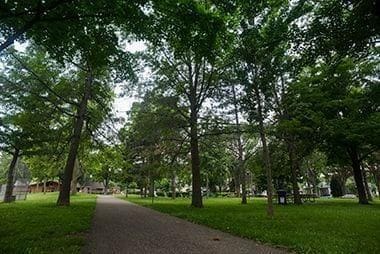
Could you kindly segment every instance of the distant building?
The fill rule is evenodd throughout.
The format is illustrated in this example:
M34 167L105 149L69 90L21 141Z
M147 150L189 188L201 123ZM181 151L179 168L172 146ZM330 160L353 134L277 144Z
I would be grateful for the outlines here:
M33 182L29 184L29 192L32 193L37 193L44 192L44 184L40 182ZM59 191L60 185L58 181L54 181L46 181L46 192L54 192Z
M103 183L99 182L86 182L82 187L81 191L85 193L94 194L103 194L105 191L105 187Z
M13 182L14 182L14 185L12 195L15 201L16 200L25 200L27 196L28 190L28 184L30 180L30 172L27 166L19 159L18 159L16 163ZM3 201L4 199L5 192L6 188L6 184L2 184L4 185L0 185L0 201Z
M26 181L18 180L17 180L14 185L12 196L15 196L15 200L25 200L27 196L28 190L28 184ZM0 200L2 201L4 198L6 187L5 183L4 185L0 185Z

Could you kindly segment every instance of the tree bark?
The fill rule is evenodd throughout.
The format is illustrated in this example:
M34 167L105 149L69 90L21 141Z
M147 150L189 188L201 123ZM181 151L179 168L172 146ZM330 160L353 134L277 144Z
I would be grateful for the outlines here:
M373 201L372 195L369 187L366 173L365 168L363 163L361 163L362 169L363 180L367 196L368 201Z
M62 185L57 202L57 205L62 206L66 206L70 205L70 189L74 166L81 138L82 129L83 127L87 112L87 107L91 92L91 88L93 83L93 77L91 71L89 71L87 79L85 83L84 94L79 106L76 119L74 126L74 130L70 145L68 157L66 163L63 177L62 181Z
M348 153L350 157L351 160L354 177L358 193L359 199L359 203L362 204L369 204L368 201L366 194L365 187L364 187L362 174L360 162L356 147L349 147L348 149Z
M190 92L190 110L191 108L190 117L190 138L191 156L192 178L192 201L191 206L198 208L202 208L203 206L202 196L201 189L201 185L200 162L199 148L198 131L198 112L196 90L194 86Z
M149 182L149 197L154 197L154 178L151 176L150 175Z
M104 195L108 195L109 189L109 177L107 172L107 175L105 179L104 180L104 187L105 185L104 191Z
M45 196L46 193L46 176L43 181L43 192Z
M234 184L235 192L235 196L239 198L241 197L241 181L240 183L241 173L239 167L239 166L238 164L235 168L234 177Z
M377 186L378 196L380 199L380 171L377 165L369 165L370 170L375 180L376 186Z
M174 166L172 170L171 185L172 199L176 199L176 172L174 168Z
M232 87L233 97L235 119L235 121L236 133L237 131L236 137L238 149L238 176L240 177L242 188L242 198L241 203L243 204L247 204L247 200L246 181L246 175L244 159L244 148L242 142L242 135L240 123L239 118L239 110L236 92L234 84ZM240 191L240 184L239 186L239 193Z
M144 182L144 186L143 197L146 198L147 198L147 184L145 180Z
M76 159L74 165L73 173L73 177L71 183L71 195L76 195L77 193L77 186L79 174L79 164L78 159Z
M300 195L298 184L297 177L299 170L299 164L298 159L296 155L295 147L294 143L293 138L287 138L286 140L288 149L289 159L290 160L291 176L292 186L294 198L294 204L300 205L302 202Z
M241 165L242 169L242 198L241 203L243 204L247 204L247 198L246 181L246 172L244 168L244 165L243 164Z
M376 184L377 184L378 193L378 197L380 200L380 174L378 175L376 176L378 177L374 176L377 178Z
M272 175L271 165L268 147L267 148L267 143L265 129L264 124L263 111L261 103L261 97L260 92L257 86L254 86L254 90L257 101L257 108L259 127L260 138L262 143L263 148L263 152L264 166L266 170L267 180L267 214L270 218L274 216L273 202L272 198L273 194Z
M5 203L9 203L12 202L12 197L14 185L14 182L15 170L20 151L18 148L16 148L13 154L12 160L8 170L7 179L7 183L4 197L4 201Z

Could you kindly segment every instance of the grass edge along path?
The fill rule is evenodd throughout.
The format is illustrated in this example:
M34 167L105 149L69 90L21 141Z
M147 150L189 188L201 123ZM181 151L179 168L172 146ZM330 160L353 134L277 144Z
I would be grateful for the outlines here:
M85 234L89 229L91 225L91 220L95 211L96 199L95 195L78 194L71 197L71 205L67 207L56 207L57 193L47 193L46 195L40 194L29 194L26 201L18 201L8 204L0 203L0 253L18 253L22 254L35 253L80 253L82 247L85 242Z
M242 237L252 239L258 242L275 246L286 247L290 250L300 253L380 253L380 201L368 206L358 205L356 200L331 199L327 200L320 199L313 203L304 204L300 206L291 205L283 206L275 206L275 219L266 218L265 207L265 199L256 198L247 205L241 205L239 199L233 198L211 198L205 199L205 205L204 209L190 208L188 199L180 199L172 200L168 198L155 198L154 203L149 198L145 199L131 195L127 198L119 196L119 197L140 205L196 223L201 224Z

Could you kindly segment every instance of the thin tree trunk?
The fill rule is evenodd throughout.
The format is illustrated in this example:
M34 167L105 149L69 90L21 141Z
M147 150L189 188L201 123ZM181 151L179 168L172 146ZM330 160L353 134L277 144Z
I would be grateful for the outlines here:
M261 103L261 97L260 92L257 86L254 86L255 95L257 100L258 117L259 127L260 138L262 143L263 148L263 152L264 166L266 170L267 180L267 214L270 218L274 216L273 202L272 198L273 194L272 175L270 158L268 149L264 124L263 111Z
M143 185L141 185L140 188L140 197L143 198L144 197L143 190Z
M77 186L79 174L79 164L78 159L76 159L74 164L73 175L71 183L71 195L76 195L77 193Z
M150 177L149 182L149 197L154 197L154 179L151 175Z
M125 195L126 199L128 196L128 182L126 182Z
M81 138L81 134L85 119L86 118L88 101L90 97L92 84L93 84L93 77L91 71L88 74L87 79L85 83L84 94L79 106L74 128L73 136L72 136L70 145L69 152L65 167L64 174L62 181L62 185L57 202L57 205L61 206L65 206L70 205L70 189L74 166Z
M373 201L372 195L369 187L366 173L363 163L361 163L362 169L363 180L367 196L367 198L369 201Z
M146 198L147 198L147 184L145 180L144 184L144 188L143 197Z
M43 193L45 196L46 192L46 176L43 181Z
M208 174L206 174L206 196L208 199L209 195L209 191L210 193L209 188L209 181Z
M240 183L241 174L238 164L235 168L234 177L234 184L235 192L235 196L239 198L241 197L241 181Z
M294 204L300 205L302 202L300 195L297 178L299 167L298 159L296 155L294 144L292 138L287 138L286 140L288 148L289 160L290 160L291 176L292 186L294 198Z
M244 166L245 165L241 165L242 169L242 198L241 203L243 204L247 204L247 198L246 181L246 172Z
M357 151L355 147L352 147L348 148L348 153L351 159L352 167L354 175L354 179L356 184L357 189L359 198L359 203L362 204L369 204L368 201L366 194L365 188L363 182L363 177L361 169L359 157Z
M38 193L39 191L39 181L37 179L36 190L35 192Z
M346 183L347 179L346 178L342 178L341 183L342 194L343 196L346 195L347 192L346 187Z
M176 199L176 172L174 168L172 170L171 186L172 195L172 199Z
M104 181L104 187L105 185L104 192L103 194L105 195L108 195L109 190L108 192L109 186L109 181L108 176L107 176Z
M380 198L380 175L378 175L377 178L377 183L378 195L379 200Z
M198 114L196 104L196 93L195 89L192 89L191 94L192 94L191 99L192 97L191 104L190 129L190 136L191 156L192 178L192 201L191 206L198 208L202 208L203 206L202 196L201 189L201 185L200 162L199 150L198 135Z
M375 180L375 182L377 187L378 195L379 200L380 198L380 173L377 167L377 166L370 165L370 169L372 173Z
M7 179L7 183L4 197L4 201L5 203L9 203L12 202L12 197L14 185L14 180L15 170L17 162L19 156L20 150L16 148L13 154L13 157L10 165L8 170Z
M239 118L239 111L238 102L236 94L235 86L233 84L232 88L233 96L234 111L235 117L235 121L236 133L237 131L236 137L238 148L238 175L240 176L242 188L242 198L241 203L243 204L247 204L247 200L246 181L246 173L244 163L244 153L243 149L241 128ZM239 192L240 190L240 184L239 186Z

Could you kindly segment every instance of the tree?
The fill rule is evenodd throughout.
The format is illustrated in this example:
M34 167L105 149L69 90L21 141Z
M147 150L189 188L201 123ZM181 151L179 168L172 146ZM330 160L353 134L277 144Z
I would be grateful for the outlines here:
M332 161L339 161L341 165L350 163L353 170L354 177L358 191L360 204L364 204L368 203L364 186L361 166L361 162L371 154L374 150L378 149L378 132L379 128L378 113L376 109L378 102L372 99L377 90L376 86L371 77L374 70L371 66L373 63L359 61L349 58L344 58L332 65L322 64L306 71L297 86L292 89L292 95L302 98L292 105L292 111L297 112L297 117L303 126L315 127L320 128L317 135L327 142L322 144L322 146Z
M192 206L199 208L203 206L201 188L201 177L199 143L199 119L204 101L211 97L218 85L218 77L223 70L228 53L226 45L226 28L223 18L220 13L205 2L193 1L186 1L179 3L156 3L154 16L157 21L157 32L150 48L151 53L148 61L155 74L158 85L163 92L180 98L181 108L177 108L188 124L189 128L192 174Z
M172 179L172 192L175 196L175 188L176 168L178 159L185 152L184 145L186 137L184 137L183 130L185 123L177 111L172 108L174 104L178 103L178 98L172 97L166 97L151 91L145 95L141 103L135 103L132 108L130 120L121 132L121 139L130 158L129 159L137 169L142 178L148 177L148 181L150 184L150 190L149 195L153 196L154 182L164 175L169 175Z
M340 181L336 176L332 176L330 183L331 193L333 197L339 197L343 196L343 192L342 185L345 183L340 182Z
M47 47L52 55L58 56L62 50L75 52L78 45L87 31L101 30L105 31L109 29L110 25L114 25L133 30L137 32L143 28L142 22L145 22L145 15L141 7L144 5L144 1L125 1L121 0L115 1L99 0L89 3L85 1L61 0L48 0L44 1L36 0L31 1L27 0L19 1L3 1L0 5L1 12L0 17L1 21L0 32L3 37L0 46L0 54L8 47L13 44L15 40L23 41L27 40L31 40L38 45Z
M14 54L9 61L9 67L2 72L0 85L2 90L0 97L1 112L0 125L0 139L1 145L0 149L12 155L13 157L9 166L5 202L10 202L12 193L15 168L17 160L24 155L41 154L48 147L60 140L59 136L62 130L59 125L63 108L61 104L56 101L56 97L55 90L60 88L58 86L48 89L35 77L36 73L30 71L30 67L26 67L25 61L34 68L39 68L44 67L44 74L52 73L52 68L43 65L40 61L41 55L34 57L18 56Z

